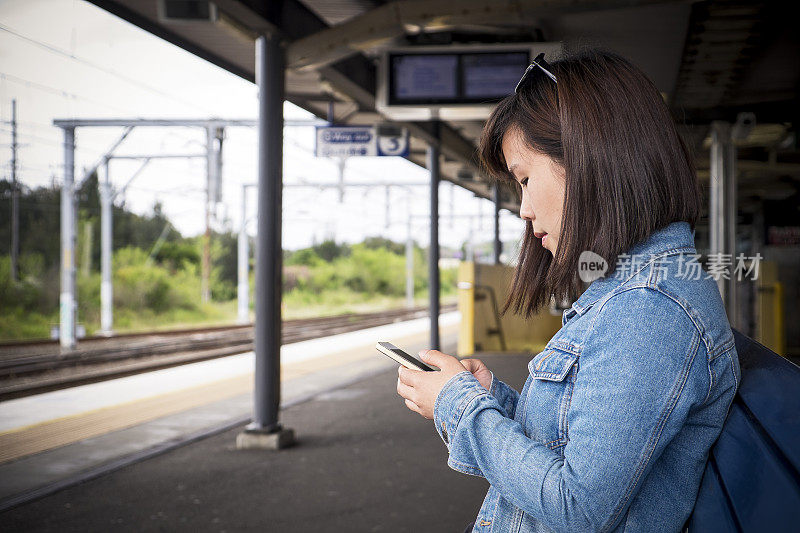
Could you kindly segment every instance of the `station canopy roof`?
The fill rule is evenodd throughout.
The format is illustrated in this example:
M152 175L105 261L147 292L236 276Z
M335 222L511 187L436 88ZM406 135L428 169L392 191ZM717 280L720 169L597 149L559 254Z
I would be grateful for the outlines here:
M91 0L94 4L247 80L254 81L255 39L260 32L277 30L287 41L286 99L324 119L332 102L336 123L364 125L388 121L376 109L377 67L380 54L388 48L438 44L562 42L566 49L580 45L598 46L618 52L633 61L651 77L675 113L684 137L696 153L700 178L708 180L708 133L711 120L736 121L738 112L754 112L758 124L739 144L740 200L797 192L800 164L797 141L800 42L793 17L775 1L544 0L215 0L216 16L203 21L171 20L164 16L165 3L208 4L191 0ZM487 198L491 192L488 182L479 174L475 151L484 120L447 120L440 122L442 177ZM410 160L424 166L426 146L434 130L430 122L403 122L411 133ZM516 200L505 196L503 206L517 211Z

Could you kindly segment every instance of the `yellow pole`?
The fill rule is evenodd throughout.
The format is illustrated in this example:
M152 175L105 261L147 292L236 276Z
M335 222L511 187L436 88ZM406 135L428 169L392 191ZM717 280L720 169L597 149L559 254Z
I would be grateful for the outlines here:
M466 356L474 354L475 302L474 294L475 272L475 263L466 261L459 264L458 273L458 308L461 315L461 319L459 331L457 351L458 356Z

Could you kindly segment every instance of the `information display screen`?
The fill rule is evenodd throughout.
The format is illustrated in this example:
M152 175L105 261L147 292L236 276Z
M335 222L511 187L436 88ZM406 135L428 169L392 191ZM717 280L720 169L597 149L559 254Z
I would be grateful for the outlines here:
M495 102L512 93L516 84L529 64L530 53L527 49L498 52L416 53L412 52L393 53L389 55L388 104L393 105L473 104Z
M529 64L527 53L484 53L480 54L466 54L462 56L463 95L468 98L502 98L512 93L522 75Z
M393 57L393 82L394 94L398 101L439 100L452 100L458 96L457 88L458 82L458 55L449 55L438 54L434 55L412 55Z

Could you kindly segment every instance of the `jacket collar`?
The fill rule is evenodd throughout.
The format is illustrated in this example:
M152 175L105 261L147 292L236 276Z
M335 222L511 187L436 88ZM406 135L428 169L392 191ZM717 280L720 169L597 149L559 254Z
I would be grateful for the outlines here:
M673 250L682 249L689 249L694 252L695 233L688 222L678 221L670 224L653 232L648 238L632 246L626 253L631 256L637 255L646 257L657 256ZM622 279L622 268L630 269L630 264L626 267L618 261L614 272L607 273L604 277L594 280L579 298L563 313L562 325L574 315L582 315L595 303L615 288L625 283L626 279ZM640 263L642 267L648 262L646 260ZM629 278L636 273L630 273Z

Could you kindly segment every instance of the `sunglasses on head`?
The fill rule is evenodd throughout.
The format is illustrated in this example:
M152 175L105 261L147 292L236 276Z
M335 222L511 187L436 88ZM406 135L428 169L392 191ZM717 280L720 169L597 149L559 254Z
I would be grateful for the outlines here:
M529 73L537 67L547 75L553 82L557 83L556 76L551 71L551 67L544 58L544 53L540 53L526 69L519 81L515 89L515 93L517 93L527 79L529 79Z

